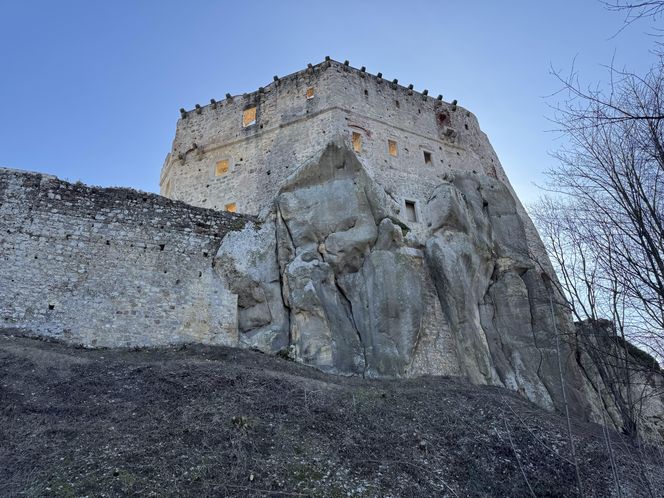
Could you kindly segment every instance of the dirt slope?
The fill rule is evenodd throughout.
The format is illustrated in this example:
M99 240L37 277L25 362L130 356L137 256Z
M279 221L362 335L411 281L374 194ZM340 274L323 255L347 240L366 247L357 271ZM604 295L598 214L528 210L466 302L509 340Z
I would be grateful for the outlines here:
M511 392L496 388L470 386L450 377L383 381L333 377L294 363L249 351L203 346L139 351L79 349L0 333L0 496L331 496L578 496L563 418L540 409ZM664 461L661 448L646 448L640 452L617 434L611 434L622 496L664 496ZM618 496L601 427L576 420L573 425L585 495Z

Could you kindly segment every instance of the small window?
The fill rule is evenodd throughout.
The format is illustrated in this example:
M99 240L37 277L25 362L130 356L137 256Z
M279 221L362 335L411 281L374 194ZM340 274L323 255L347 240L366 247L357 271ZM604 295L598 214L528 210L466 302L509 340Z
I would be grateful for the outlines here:
M388 146L389 154L394 157L396 157L398 152L397 151L397 142L393 140L388 140Z
M242 125L243 127L247 127L255 124L256 122L256 107L250 107L252 108L245 109L243 112Z
M229 161L227 160L221 160L216 163L215 170L215 176L221 176L228 172L229 165Z
M236 203L230 203L225 205L225 211L235 213L236 211Z
M358 132L353 132L352 135L352 140L353 150L358 153L361 152L362 146L362 135Z
M416 206L414 201L405 200L405 208L406 220L410 222L417 222Z
M308 100L313 98L314 96L314 89L313 87L309 87L306 91L306 99Z
M425 151L423 151L424 159L424 163L428 165L432 164L432 156L431 152Z

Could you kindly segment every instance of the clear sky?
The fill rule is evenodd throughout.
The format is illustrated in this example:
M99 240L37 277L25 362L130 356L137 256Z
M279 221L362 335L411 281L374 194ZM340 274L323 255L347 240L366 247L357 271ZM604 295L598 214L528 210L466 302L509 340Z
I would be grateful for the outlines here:
M170 148L181 106L189 109L226 95L252 91L269 83L274 75L284 75L321 61L325 55L377 72L450 100L454 99L477 115L520 197L528 203L538 195L533 183L542 181L542 171L554 163L548 154L557 147L556 133L549 133L552 99L545 98L560 87L550 73L551 67L569 70L574 58L583 78L589 82L606 78L605 67L615 55L616 64L641 71L651 63L648 23L634 25L612 38L623 22L620 15L606 11L598 0L512 1L508 0L382 1L186 1L1 0L0 5L0 166L50 173L66 179L104 186L127 186L157 192L160 168Z

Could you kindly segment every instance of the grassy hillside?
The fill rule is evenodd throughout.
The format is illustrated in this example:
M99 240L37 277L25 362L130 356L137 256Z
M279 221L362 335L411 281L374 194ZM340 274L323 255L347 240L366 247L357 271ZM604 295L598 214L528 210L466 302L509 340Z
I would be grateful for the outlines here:
M331 496L576 496L578 492L563 417L543 411L514 393L499 388L471 386L451 378L425 378L405 380L369 380L330 376L291 362L249 351L199 346L139 351L79 349L0 333L0 496ZM647 448L640 452L617 434L611 434L622 496L657 496L664 496L664 462L661 448ZM602 428L576 420L572 425L586 495L617 496Z

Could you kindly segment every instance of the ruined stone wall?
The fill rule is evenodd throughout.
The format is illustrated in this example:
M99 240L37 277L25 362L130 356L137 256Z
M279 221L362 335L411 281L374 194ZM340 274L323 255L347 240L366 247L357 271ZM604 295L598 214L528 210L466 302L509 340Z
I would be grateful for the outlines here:
M236 297L227 291L213 268L212 261L225 233L244 227L245 217L190 206L152 194L117 188L103 189L68 183L46 175L0 169L0 327L21 329L90 346L140 346L187 342L198 342L233 345L237 342Z

